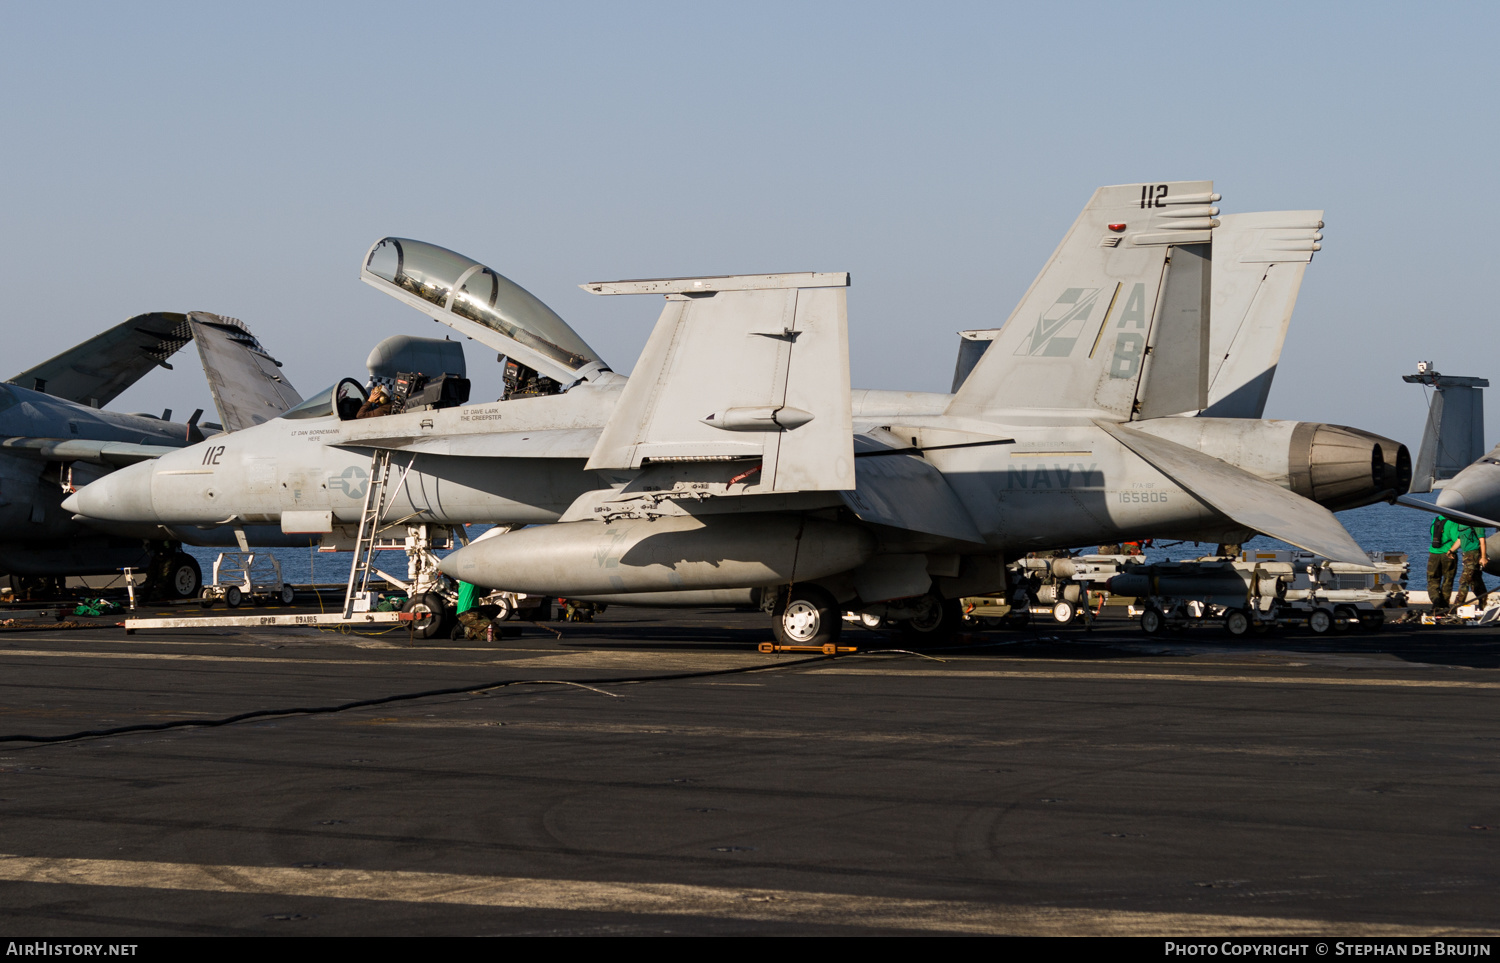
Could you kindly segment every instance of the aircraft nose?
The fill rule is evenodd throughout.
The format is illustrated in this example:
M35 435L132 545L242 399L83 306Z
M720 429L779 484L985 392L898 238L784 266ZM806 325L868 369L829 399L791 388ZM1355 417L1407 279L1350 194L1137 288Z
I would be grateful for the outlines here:
M86 517L110 521L133 522L158 522L152 499L152 477L155 465L149 461L119 469L86 486L68 497L63 503L64 509Z
M1468 500L1464 496L1462 492L1449 487L1439 489L1435 503L1441 508L1451 509L1456 511L1469 512Z

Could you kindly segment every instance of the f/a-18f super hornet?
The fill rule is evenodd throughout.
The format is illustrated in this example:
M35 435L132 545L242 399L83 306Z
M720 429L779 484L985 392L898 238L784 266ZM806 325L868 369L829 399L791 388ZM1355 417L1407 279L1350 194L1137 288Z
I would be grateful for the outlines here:
M1261 531L1339 561L1367 559L1331 513L1405 492L1411 465L1403 445L1344 426L1258 420L1301 272L1319 240L1316 211L1247 216L1236 233L1219 217L1210 181L1103 187L1094 196L1016 308L951 394L849 390L845 274L791 274L590 283L594 294L662 294L667 305L629 379L617 375L548 307L488 267L436 246L388 237L370 250L361 278L533 369L536 395L353 420L364 389L350 379L276 421L124 470L77 493L67 506L97 524L275 524L361 550L383 525L472 521L532 526L473 543L440 563L446 574L495 589L585 598L684 603L760 601L784 640L819 643L838 631L840 608L875 613L917 632L943 633L956 622L958 597L1004 590L1004 561L1035 549L1148 536L1237 541ZM1229 252L1236 293L1222 302L1211 288Z
M0 384L0 572L22 577L107 574L129 566L147 573L156 581L151 587L183 598L197 593L201 576L196 561L168 538L142 539L103 534L74 520L61 502L71 492L122 465L148 460L205 439L206 435L260 423L278 415L298 399L248 329L237 320L201 312L157 313L136 316ZM184 423L172 422L170 409L160 416L106 411L101 409L155 367L170 367L167 359L190 341L197 344L223 424L200 423L200 409Z

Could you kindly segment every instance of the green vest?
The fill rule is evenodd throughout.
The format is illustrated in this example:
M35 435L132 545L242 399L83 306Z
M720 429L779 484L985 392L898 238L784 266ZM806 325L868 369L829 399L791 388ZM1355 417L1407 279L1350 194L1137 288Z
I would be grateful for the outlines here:
M462 614L474 608L478 591L475 585L460 580L456 610L456 614Z

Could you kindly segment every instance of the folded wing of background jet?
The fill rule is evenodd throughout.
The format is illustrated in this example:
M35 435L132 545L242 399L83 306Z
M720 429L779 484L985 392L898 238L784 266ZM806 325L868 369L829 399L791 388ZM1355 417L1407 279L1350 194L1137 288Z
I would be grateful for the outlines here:
M197 345L205 373L224 429L231 432L270 420L301 403L302 397L281 372L281 363L270 355L244 323L236 319L194 310L186 316L192 339Z
M133 317L9 379L10 384L95 408L103 407L156 367L172 368L167 359L192 339L186 316L180 313L154 312Z

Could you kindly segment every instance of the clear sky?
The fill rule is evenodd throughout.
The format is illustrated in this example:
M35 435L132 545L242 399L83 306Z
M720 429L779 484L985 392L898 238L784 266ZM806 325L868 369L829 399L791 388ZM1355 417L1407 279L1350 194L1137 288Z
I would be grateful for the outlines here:
M594 298L575 287L586 280L790 270L849 271L853 380L858 387L947 390L960 330L1001 323L1097 185L1210 177L1226 211L1326 208L1326 242L1308 271L1267 416L1353 424L1417 445L1423 414L1421 391L1398 380L1422 358L1448 373L1497 376L1494 307L1479 298L1495 280L1498 6L1492 4L882 3L408 3L102 4L0 3L0 160L5 220L0 252L10 373L17 371L141 311L204 309L245 319L305 396L362 367L370 347L389 333L440 335L447 330L356 280L364 250L384 234L428 239L486 262L550 303L619 371L630 370L661 305L652 298ZM114 407L153 411L212 406L195 357L179 354L176 372L153 373ZM466 342L477 398L497 392L492 354Z

